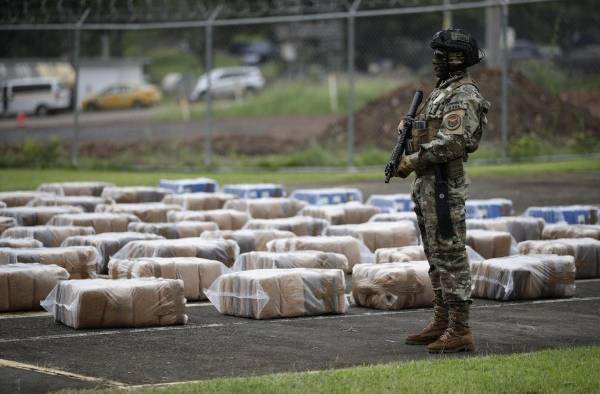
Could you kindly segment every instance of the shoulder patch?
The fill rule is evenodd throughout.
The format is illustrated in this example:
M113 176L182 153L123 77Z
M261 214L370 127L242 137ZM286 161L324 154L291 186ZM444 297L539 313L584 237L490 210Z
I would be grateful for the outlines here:
M465 112L463 109L452 111L444 115L442 125L446 134L450 134L461 135L464 133L463 126L463 119Z

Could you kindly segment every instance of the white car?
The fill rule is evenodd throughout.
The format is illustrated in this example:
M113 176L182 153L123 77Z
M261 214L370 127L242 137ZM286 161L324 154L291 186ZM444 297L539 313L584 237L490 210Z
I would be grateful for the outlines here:
M57 78L34 77L30 78L11 79L3 81L0 85L0 113L4 116L17 114L21 112L28 114L35 114L39 116L44 116L53 111L69 108L71 97L71 93L68 87Z
M211 94L216 97L244 95L244 94L257 92L265 86L265 80L259 68L255 67L228 67L226 68L219 68L215 69L210 72ZM199 79L190 96L190 101L197 101L203 99L206 95L208 88L208 79L205 73Z

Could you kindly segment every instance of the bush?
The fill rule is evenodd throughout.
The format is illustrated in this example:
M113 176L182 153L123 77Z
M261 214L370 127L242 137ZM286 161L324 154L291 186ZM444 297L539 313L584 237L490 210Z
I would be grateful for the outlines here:
M546 141L534 135L524 135L511 141L507 149L507 153L510 158L518 158L533 157L551 153L552 150Z
M20 150L20 157L18 160L25 166L42 168L53 167L63 165L66 158L66 153L61 144L61 140L57 137L51 137L47 142L40 142L29 139L25 140Z

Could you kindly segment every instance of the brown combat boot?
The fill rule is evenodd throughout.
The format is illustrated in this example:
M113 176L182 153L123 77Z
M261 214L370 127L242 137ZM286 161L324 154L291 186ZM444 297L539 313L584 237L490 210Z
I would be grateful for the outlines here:
M468 305L469 304L458 306L458 311L454 308L451 307L450 312L450 322L448 327L444 333L434 342L429 344L427 348L430 353L452 353L464 351L472 351L475 349L473 337L469 326L467 322L468 318Z
M434 304L434 319L424 328L419 333L408 335L405 341L406 344L411 345L427 345L435 341L444 333L448 326L448 310L443 301L442 290L434 290L435 297L433 302Z

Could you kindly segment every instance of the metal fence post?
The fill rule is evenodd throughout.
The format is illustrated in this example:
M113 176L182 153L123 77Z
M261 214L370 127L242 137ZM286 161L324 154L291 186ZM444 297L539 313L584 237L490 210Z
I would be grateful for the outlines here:
M75 28L74 51L73 63L75 75L73 97L74 108L73 109L73 140L71 144L71 164L77 168L78 165L80 129L79 118L80 113L79 104L79 93L78 95L79 87L80 65L80 37L81 27L88 15L89 15L90 9L86 9L77 23Z
M348 83L349 84L348 91L347 116L347 148L348 170L351 171L354 169L354 162L353 158L354 154L354 82L354 71L355 67L354 63L355 53L355 15L358 8L360 6L361 0L355 0L349 10L347 25L347 61Z
M213 65L213 34L214 22L222 8L222 5L218 5L207 20L205 36L205 74L207 77L206 106L206 131L204 166L208 167L212 165L213 148L212 147L213 138L212 99L212 83L210 75Z
M508 131L508 91L509 87L508 85L509 81L508 70L509 64L508 41L507 37L508 31L508 5L506 1L502 0L501 8L502 12L501 24L502 34L502 52L501 75L501 122L500 126L501 130L501 159L505 162L507 159Z

